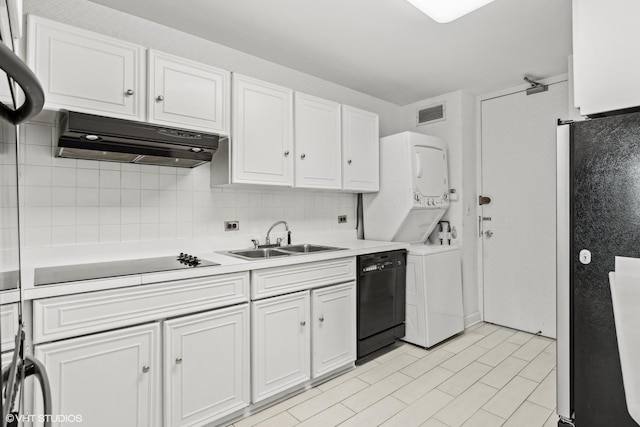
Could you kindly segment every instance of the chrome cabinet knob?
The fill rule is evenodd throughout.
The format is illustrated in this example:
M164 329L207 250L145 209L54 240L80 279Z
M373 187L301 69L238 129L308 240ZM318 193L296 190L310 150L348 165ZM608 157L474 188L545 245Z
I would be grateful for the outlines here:
M306 321L301 321L300 324L301 326L305 326L306 325Z
M134 95L135 92L133 91L135 90L129 89L125 92L125 95L130 96Z
M150 366L146 365L144 367L143 365L142 372L144 373L148 373L150 370Z
M350 165L352 164L352 160L350 159L346 162Z
M301 154L300 158L301 156L301 159L305 159L306 155L305 154Z
M485 233L485 234L487 238L491 238L493 235L494 234L492 230L487 230Z
M177 364L181 364L183 360L181 357L179 357L175 359L175 363Z
M319 319L320 322L324 322L324 318L322 315Z
M287 157L289 155L289 151L288 150L284 152L284 156Z
M156 97L156 101L158 102L162 102L164 100L164 96L163 95L159 95Z

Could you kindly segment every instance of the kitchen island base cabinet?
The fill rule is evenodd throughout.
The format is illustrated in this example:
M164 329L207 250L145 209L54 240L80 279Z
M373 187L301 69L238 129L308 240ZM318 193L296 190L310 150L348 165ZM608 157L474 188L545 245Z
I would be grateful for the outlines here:
M78 338L70 339L36 346L35 357L43 362L47 370L52 391L52 402L53 414L64 416L81 416L83 425L95 427L132 426L140 427L147 426L152 427L161 425L160 412L161 405L160 356L159 352L160 326L156 323ZM55 422L54 426L70 425L63 422ZM36 407L36 414L43 413L41 408Z
M252 402L255 403L310 380L310 298L308 290L295 293L252 302Z
M228 415L249 405L249 312L248 303L242 305L169 320L164 323L164 397L165 427L202 425Z
M313 318L312 341L312 375L314 379L321 376L356 360L356 298L355 281L345 284L323 288L311 291L312 314Z

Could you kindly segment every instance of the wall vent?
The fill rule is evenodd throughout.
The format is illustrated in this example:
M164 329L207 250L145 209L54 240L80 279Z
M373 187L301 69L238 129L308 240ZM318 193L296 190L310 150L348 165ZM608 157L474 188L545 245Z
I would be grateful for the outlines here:
M417 121L416 125L419 126L428 124L433 123L439 121L445 120L445 107L444 103L440 104L427 107L421 107L417 109L416 119Z

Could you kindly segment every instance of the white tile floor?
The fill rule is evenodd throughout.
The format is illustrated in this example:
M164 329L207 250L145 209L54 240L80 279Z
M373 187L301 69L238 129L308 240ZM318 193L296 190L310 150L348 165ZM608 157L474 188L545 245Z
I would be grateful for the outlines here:
M368 426L487 427L499 426L536 427L555 427L557 418L555 414L556 376L555 341L550 339L490 324L483 323L473 326L457 337L431 349L427 350L405 343L391 351L345 374L235 423L233 427L344 426Z

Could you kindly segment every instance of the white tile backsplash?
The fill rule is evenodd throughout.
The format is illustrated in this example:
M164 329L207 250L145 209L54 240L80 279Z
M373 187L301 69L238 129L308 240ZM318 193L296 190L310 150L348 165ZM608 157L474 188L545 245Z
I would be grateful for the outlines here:
M53 158L55 128L50 124L32 122L25 126L22 142L26 148L20 183L24 205L25 247L148 241L162 239L184 239L213 236L238 237L246 235L247 243L252 238L263 239L268 227L277 220L287 220L293 232L302 231L349 230L355 228L355 198L354 194L290 189L276 189L210 188L209 165L189 169L80 160ZM240 220L240 230L236 232L225 232L222 225L225 220ZM348 224L337 224L337 215L348 215ZM284 237L284 230L279 227L274 233L274 237Z

